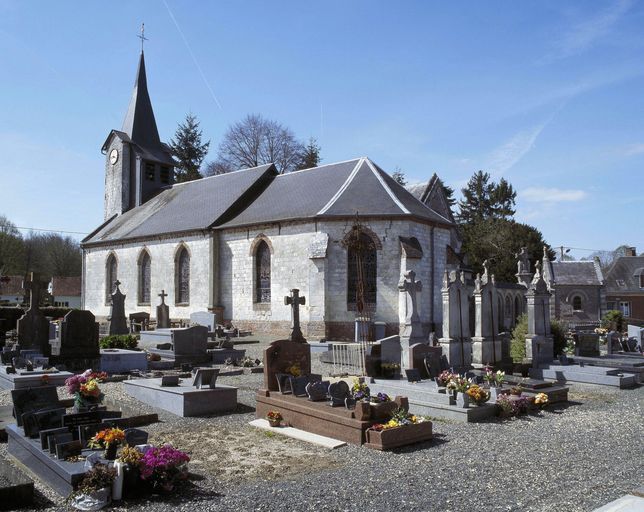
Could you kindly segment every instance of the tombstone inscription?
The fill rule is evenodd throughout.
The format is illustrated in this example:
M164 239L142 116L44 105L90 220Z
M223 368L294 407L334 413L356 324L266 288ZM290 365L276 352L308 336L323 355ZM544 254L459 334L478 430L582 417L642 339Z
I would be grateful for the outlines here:
M57 407L59 402L56 387L54 386L40 386L42 387L13 390L11 392L14 410L14 415L18 426L22 426L22 414L29 412Z

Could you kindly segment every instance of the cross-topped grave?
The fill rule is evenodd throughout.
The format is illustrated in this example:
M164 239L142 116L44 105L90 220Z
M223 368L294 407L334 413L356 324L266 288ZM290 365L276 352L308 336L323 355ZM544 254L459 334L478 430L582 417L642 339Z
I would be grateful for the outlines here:
M127 320L125 313L125 300L126 296L120 290L119 286L121 283L118 279L115 282L115 290L111 297L111 306L109 332L110 335L119 334L128 334Z
M305 297L299 297L299 289L291 289L291 296L284 296L284 303L291 306L292 322L292 330L289 337L289 341L300 343L306 343L306 340L303 335L300 327L299 306L301 305L305 305Z
M163 290L158 295L161 299L161 304L157 306L156 310L157 322L157 328L170 328L169 306L165 302L165 298L169 295Z
M501 340L498 333L498 296L494 278L489 272L489 264L486 259L483 263L484 272L482 276L477 274L475 281L475 288L473 293L475 302L475 333L472 339L473 363L478 366L495 363L501 360Z
M441 291L443 300L443 336L439 341L444 353L447 357L450 366L458 370L468 369L471 364L471 340L469 328L469 309L467 289L465 282L464 274L460 271L448 273L446 269L443 280L443 286Z
M39 309L39 305L41 288L41 284L37 277L34 273L30 273L29 278L23 282L24 289L30 292L30 306L25 315L18 320L17 325L18 337L20 345L25 349L34 349L38 350L46 357L50 356L49 333L49 323Z
M405 367L409 367L409 347L414 344L419 343L426 343L427 341L424 337L418 309L418 295L422 290L422 282L415 279L416 274L413 270L409 270L403 274L398 286L401 296L400 311L404 313L404 321L401 317L401 322L405 324L400 336L400 341L402 349L402 362Z

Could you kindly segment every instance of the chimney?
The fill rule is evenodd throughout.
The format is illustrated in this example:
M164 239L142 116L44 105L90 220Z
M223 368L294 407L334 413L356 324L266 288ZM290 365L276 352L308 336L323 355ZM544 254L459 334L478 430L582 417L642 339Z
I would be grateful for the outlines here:
M625 256L630 257L635 257L636 255L636 247L627 247L625 251Z

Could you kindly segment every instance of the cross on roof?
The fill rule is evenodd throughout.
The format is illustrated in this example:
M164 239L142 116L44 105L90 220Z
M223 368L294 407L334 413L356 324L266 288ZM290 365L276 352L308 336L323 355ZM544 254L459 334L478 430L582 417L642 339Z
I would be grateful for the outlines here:
M136 36L141 39L141 49L143 53L144 46L144 42L148 40L149 39L145 37L144 32L144 23L142 23L141 28L140 35Z

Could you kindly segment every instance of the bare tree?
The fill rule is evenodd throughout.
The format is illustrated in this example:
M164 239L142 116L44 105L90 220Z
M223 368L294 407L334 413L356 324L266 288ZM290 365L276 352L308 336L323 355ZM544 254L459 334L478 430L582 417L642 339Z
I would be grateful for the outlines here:
M304 145L298 141L291 130L277 122L266 119L258 114L252 114L229 127L219 146L218 159L206 165L206 174L211 175L243 168L254 167L273 162L280 173L289 172L296 169L304 151Z

